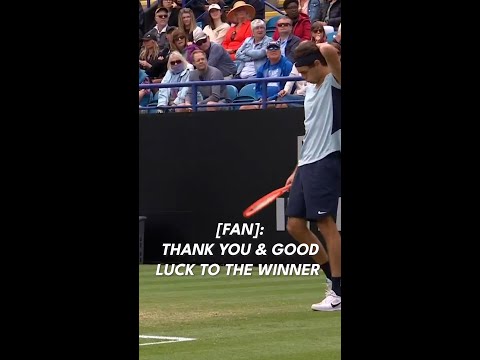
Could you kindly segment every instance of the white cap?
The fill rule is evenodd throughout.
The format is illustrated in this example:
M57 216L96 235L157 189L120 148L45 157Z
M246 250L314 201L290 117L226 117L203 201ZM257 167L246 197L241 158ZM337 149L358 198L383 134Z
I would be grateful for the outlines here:
M221 7L217 4L211 4L210 6L209 4L208 11L210 11L212 9L216 9L221 10Z

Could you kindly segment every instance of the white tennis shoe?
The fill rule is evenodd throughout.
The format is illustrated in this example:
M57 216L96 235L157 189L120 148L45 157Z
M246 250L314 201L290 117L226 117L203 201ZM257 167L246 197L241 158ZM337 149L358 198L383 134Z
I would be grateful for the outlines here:
M330 289L327 288L326 293L325 292L326 296L325 299L320 302L321 303L312 304L311 309L317 311L337 311L341 310L341 296L336 295L334 291Z

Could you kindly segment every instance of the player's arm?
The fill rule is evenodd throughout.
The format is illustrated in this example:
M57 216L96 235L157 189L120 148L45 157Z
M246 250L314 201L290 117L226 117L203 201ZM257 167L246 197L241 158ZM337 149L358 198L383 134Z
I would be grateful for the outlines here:
M338 55L337 49L331 45L327 43L320 43L316 45L318 46L321 53L324 57L336 81L341 85L341 64L340 59Z

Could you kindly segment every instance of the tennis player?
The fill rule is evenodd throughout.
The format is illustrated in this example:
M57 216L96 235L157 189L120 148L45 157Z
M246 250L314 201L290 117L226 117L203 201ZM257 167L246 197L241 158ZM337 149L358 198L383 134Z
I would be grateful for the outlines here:
M315 222L326 243L328 255L327 263L320 264L328 277L327 271L331 270L331 290L328 286L324 300L311 306L314 311L334 311L341 310L341 237L335 222L339 198L341 194L341 108L341 63L336 49L327 43L316 44L305 40L295 50L296 68L303 78L308 82L304 104L305 116L305 134L298 164L293 172L287 180L286 185L292 183L286 213L288 217L287 230L297 242L309 244L314 243L321 244L317 237L307 226L307 221Z

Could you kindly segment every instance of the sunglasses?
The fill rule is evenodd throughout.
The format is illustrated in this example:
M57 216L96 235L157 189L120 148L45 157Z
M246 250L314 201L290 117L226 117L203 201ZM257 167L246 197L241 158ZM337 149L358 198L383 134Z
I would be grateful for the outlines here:
M163 19L168 18L168 15L158 15L156 16Z
M181 64L183 62L180 60L173 60L175 61L170 61L170 65L172 65L172 66Z
M205 43L207 42L207 38L203 39L201 39L194 43L198 46L201 46Z
M287 27L292 25L289 23L277 23L277 27Z
M174 38L174 41L183 40L185 39L185 36L181 36Z
M231 35L231 36L230 40L233 41L235 39L236 35L236 30L235 29Z
M321 29L312 29L312 32L315 33L322 33L325 31Z

